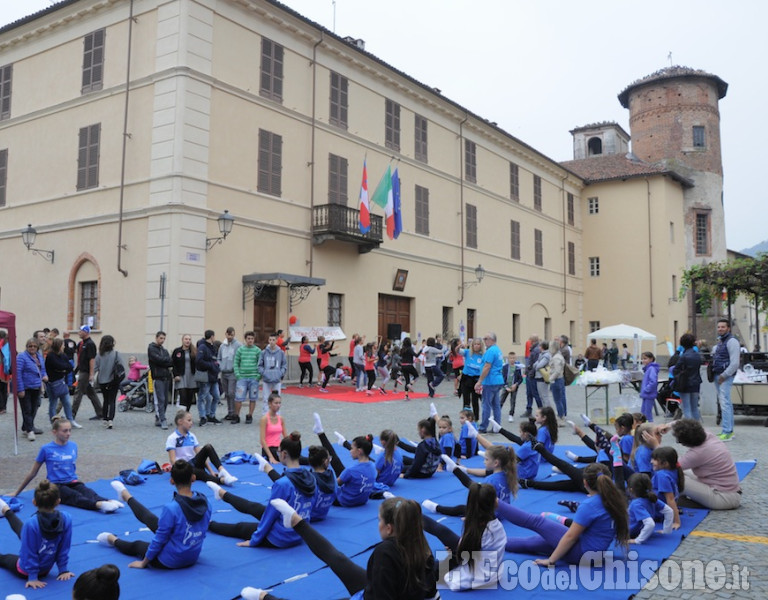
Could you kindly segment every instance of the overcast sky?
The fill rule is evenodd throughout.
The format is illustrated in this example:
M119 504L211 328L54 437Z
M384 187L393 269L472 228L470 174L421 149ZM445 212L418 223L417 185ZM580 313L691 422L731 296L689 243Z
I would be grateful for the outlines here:
M571 128L604 120L616 121L629 132L628 113L615 98L629 83L671 64L687 66L715 73L729 84L728 94L720 103L727 245L740 251L768 238L765 197L768 187L758 175L764 167L760 140L768 140L768 119L763 108L768 102L768 73L764 64L768 56L768 3L763 0L647 0L640 2L614 0L386 0L284 0L288 6L342 36L362 38L370 52L483 117L557 161L572 159ZM5 24L52 4L44 0L0 0L0 23Z

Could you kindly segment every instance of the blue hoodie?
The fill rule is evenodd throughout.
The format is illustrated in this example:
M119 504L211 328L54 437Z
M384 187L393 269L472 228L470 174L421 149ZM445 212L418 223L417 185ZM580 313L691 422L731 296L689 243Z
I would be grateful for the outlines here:
M432 476L436 470L439 464L441 455L441 449L436 438L429 437L422 440L418 445L416 449L413 461L404 475L405 478L428 478Z
M655 400L657 396L657 392L658 374L660 369L660 365L654 361L648 364L644 368L644 374L639 395L641 398Z
M317 493L311 511L311 521L316 521L325 519L330 508L336 498L337 486L336 475L331 467L322 472L311 471L315 479L317 487Z
M314 476L308 470L301 468L286 468L283 476L273 482L270 500L279 498L285 500L303 519L311 520L311 513L315 500L317 487ZM268 502L258 527L251 537L249 546L254 547L261 545L266 539L275 547L284 548L301 544L302 538L291 528L286 528L283 524L282 515Z
M193 492L193 496L189 497L174 493L174 500L164 506L159 520L157 529L144 558L152 562L156 557L161 564L170 569L184 568L190 566L196 562L201 552L211 515L211 509L206 497L197 492Z
M24 523L21 534L21 548L18 566L20 570L27 574L28 580L38 580L40 576L45 576L55 563L58 567L59 574L68 571L68 560L71 543L72 525L71 517L66 513L55 510L51 512L38 512Z

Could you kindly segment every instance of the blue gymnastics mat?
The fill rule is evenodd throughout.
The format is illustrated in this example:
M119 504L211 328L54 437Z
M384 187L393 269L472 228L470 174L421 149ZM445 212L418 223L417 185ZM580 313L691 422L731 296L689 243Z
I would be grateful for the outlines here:
M108 562L116 564L120 569L121 600L137 600L151 597L166 600L228 600L238 598L240 590L247 585L273 590L276 595L292 599L330 600L350 596L330 570L303 545L288 549L242 548L235 545L238 540L208 533L199 562L191 568L174 571L128 569L128 565L133 559L95 542L98 532L109 531L125 539L151 540L151 532L138 522L127 507L108 515L67 506L61 508L73 517L74 527L69 567L76 574ZM560 583L567 580L569 590L589 590L611 600L627 598L641 588L653 573L635 575L624 563L592 568L566 567L550 570L530 566L533 556L506 553L505 577L498 588L473 591L485 598L507 598L508 589L525 589L529 598L549 598L561 593L556 579L542 581L542 576L553 577L562 572ZM366 506L353 508L332 507L326 520L313 525L356 563L364 567L370 554L370 548L379 541L377 523L378 501L370 501ZM392 492L419 501L428 498L444 505L465 503L466 490L451 473L441 472L427 480L399 480ZM704 509L683 509L681 529L669 535L655 535L648 543L632 548L643 565L661 564L709 512ZM18 593L47 600L70 600L73 581L55 581L55 567L43 590L24 590L24 580L0 570L0 590L5 594ZM228 465L228 470L240 479L229 491L252 500L265 503L269 497L271 482L255 465ZM157 514L174 492L167 474L149 476L145 484L128 488L138 500ZM569 514L556 500L565 498L579 500L583 494L521 490L514 504L532 512L548 511ZM203 483L195 483L193 488L209 497L213 511L213 520L231 522L252 520L222 501L214 500L212 493ZM0 518L0 553L19 553L19 540ZM34 513L30 490L19 496L25 505L18 515L25 521ZM114 493L106 479L88 484L105 497L113 499ZM442 517L442 522L456 532L461 532L462 521L455 517ZM756 465L754 461L736 463L741 479ZM504 522L508 535L530 535L529 531ZM554 477L548 465L540 468L539 478ZM434 551L444 549L436 538L426 536ZM583 448L557 446L556 453L562 456L567 448L579 453ZM347 450L336 448L345 463L351 463ZM441 590L442 598L458 598L458 593ZM482 459L475 457L465 465L482 467ZM617 558L625 560L617 550Z

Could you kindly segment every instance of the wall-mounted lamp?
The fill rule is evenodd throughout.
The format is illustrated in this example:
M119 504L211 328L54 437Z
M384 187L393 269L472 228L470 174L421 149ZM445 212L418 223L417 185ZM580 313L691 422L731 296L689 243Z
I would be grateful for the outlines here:
M220 237L212 238L206 238L206 251L210 250L214 245L221 243L231 233L235 219L232 215L230 215L228 210L226 210L218 217L217 222L218 228L221 235Z
M476 281L468 281L464 282L463 287L464 289L481 283L486 274L485 270L480 263L474 270Z
M37 233L36 229L31 226L29 223L27 227L21 233L23 242L27 249L33 253L42 257L53 264L54 262L54 250L45 250L33 248L36 239Z

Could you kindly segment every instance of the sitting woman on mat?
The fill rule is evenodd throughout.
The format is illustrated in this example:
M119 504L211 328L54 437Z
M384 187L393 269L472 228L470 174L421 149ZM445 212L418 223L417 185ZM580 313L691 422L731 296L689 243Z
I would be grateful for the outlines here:
M483 483L493 485L498 501L510 502L512 497L516 497L518 488L517 463L514 448L497 445L491 447L486 451L484 459L485 469L467 469L460 467L449 457L443 455L447 470L453 473L465 487L470 488L473 482L469 477L467 473L485 476ZM434 513L456 516L463 516L467 510L466 505L448 506L439 505L431 500L423 500L422 507Z
M396 433L390 429L385 429L380 434L379 438L384 450L377 459L375 464L377 473L376 483L389 487L393 486L399 477L403 469L403 456L397 446L400 440Z
M444 580L450 590L455 591L467 590L496 584L499 574L498 566L503 562L507 535L495 513L498 503L494 487L488 484L472 483L469 487L466 506L466 513L461 537L442 524L438 523L426 515L422 517L424 531L437 537L452 554ZM466 560L468 554L471 558Z
M520 553L546 555L546 559L536 559L536 563L543 566L554 566L560 559L570 564L578 564L585 552L605 552L615 539L626 549L629 540L628 515L624 493L618 489L611 479L608 468L596 462L584 468L582 485L589 497L579 505L570 527L540 514L532 514L506 503L499 503L496 514L514 524L534 531L535 535L524 538L509 537L506 544L507 551Z
M262 455L272 464L280 464L277 457L279 444L288 434L284 420L279 413L282 403L282 399L277 391L273 391L268 398L268 411L260 418L260 442L262 449Z
M266 505L248 500L225 491L213 482L206 483L214 492L214 497L230 504L240 512L252 515L258 522L242 522L233 524L210 521L209 530L220 535L238 538L245 541L238 542L237 546L252 547L262 546L276 548L285 548L297 545L301 542L301 538L289 528L284 527L278 513L270 503ZM290 501L295 509L305 518L309 519L316 494L316 481L311 473L300 466L299 459L301 452L301 435L297 432L293 432L281 441L278 453L281 464L285 467L283 476L276 479L272 484L270 500L279 499Z
M72 527L72 520L69 514L60 512L57 508L60 503L59 487L47 480L42 480L35 490L33 502L38 509L36 513L23 523L15 513L11 511L7 503L0 498L0 517L5 517L13 531L21 541L20 555L10 554L0 554L0 567L21 578L26 579L25 588L39 589L46 586L46 582L41 581L56 564L58 571L57 580L63 581L71 578L75 575L67 568L71 543Z
M353 600L374 599L423 600L439 597L436 587L436 572L433 556L422 530L420 506L415 501L397 497L384 500L379 510L378 527L382 542L375 546L365 569L358 565L337 549L284 501L278 500L271 501L272 505L282 513L284 526L290 528L305 541L309 549L319 558L327 564L344 585ZM281 600L276 596L264 590L246 586L241 592L243 600Z
M78 480L76 472L76 463L78 455L78 445L70 440L72 425L69 420L62 418L54 418L52 424L53 441L41 447L32 468L13 496L18 496L37 474L41 466L45 463L47 471L47 479L58 486L61 503L67 505L89 510L98 510L104 513L111 513L123 506L120 502L108 500L97 493Z
M429 478L434 474L438 467L442 453L436 437L435 421L432 417L420 420L418 426L418 433L422 441L416 446L402 440L398 443L398 447L408 452L414 453L414 458L403 456L403 464L407 469L399 476L405 478Z
M349 448L350 456L358 462L350 467L345 468L324 432L321 420L318 414L314 413L315 424L313 430L318 436L322 445L330 455L332 467L335 473L339 473L337 480L338 485L335 505L347 507L351 507L364 505L373 491L377 476L376 468L369 458L373 448L372 435L354 437L350 445L341 434L335 432L339 442Z
M174 417L175 429L167 438L166 445L170 464L173 465L177 459L184 460L192 464L196 480L206 482L211 481L230 486L235 483L238 479L227 472L223 466L217 453L211 444L200 445L195 435L191 431L193 424L193 417L186 409L180 409Z

